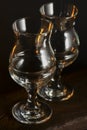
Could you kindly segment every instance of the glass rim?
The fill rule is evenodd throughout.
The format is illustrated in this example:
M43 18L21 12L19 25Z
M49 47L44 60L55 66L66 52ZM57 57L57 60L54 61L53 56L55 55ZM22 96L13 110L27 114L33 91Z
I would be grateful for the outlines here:
M41 11L42 13L43 7L45 7L47 5L54 4L54 2L49 2L44 4L40 7L39 11L42 16L46 17L50 19L53 19L61 17L56 15L50 16L45 15L47 14L42 14ZM64 16L66 17L62 16L68 20L71 19L75 19L75 17L76 17L78 13L78 9L76 5L74 4L67 4L70 5L73 7L73 11L71 16ZM76 11L75 12L75 10L76 10Z
M26 20L29 19L33 19L30 17L23 17L19 18L15 20L14 21L12 24L12 28L14 33L24 35L28 34L26 35L33 35L31 36L35 35L39 35L37 34L41 35L45 35L48 34L51 30L52 28L53 30L53 24L50 20L42 18L39 19L42 21L46 21L49 25L48 26L48 30L45 32L31 33L33 32L21 32L17 30L16 24L19 20L20 21L24 19ZM15 27L16 27L16 28L15 29Z

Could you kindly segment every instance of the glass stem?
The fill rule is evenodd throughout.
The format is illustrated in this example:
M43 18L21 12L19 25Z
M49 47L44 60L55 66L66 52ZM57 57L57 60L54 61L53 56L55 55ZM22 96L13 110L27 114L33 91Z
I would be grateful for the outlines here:
M29 109L35 109L36 105L37 107L37 101L36 103L37 95L36 97L37 92L37 88L35 84L32 83L32 84L27 87L26 90L28 94L28 99L27 100L26 107L27 105Z
M61 77L62 69L63 68L60 68L57 66L55 75L54 76L55 84L57 85L55 85L58 89L62 89Z

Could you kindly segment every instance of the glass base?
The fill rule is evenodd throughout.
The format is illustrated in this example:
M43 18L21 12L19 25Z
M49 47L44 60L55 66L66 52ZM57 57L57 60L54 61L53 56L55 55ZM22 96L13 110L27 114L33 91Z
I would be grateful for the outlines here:
M48 101L64 101L69 99L73 96L74 92L74 89L69 86L62 86L62 89L56 88L45 86L41 88L38 90L38 95L44 99Z
M40 102L38 102L38 107L36 107L33 109L25 109L26 105L26 102L20 102L16 104L15 104L12 109L12 113L15 119L20 122L26 124L39 124L44 122L51 118L52 114L52 110L51 109L47 104Z

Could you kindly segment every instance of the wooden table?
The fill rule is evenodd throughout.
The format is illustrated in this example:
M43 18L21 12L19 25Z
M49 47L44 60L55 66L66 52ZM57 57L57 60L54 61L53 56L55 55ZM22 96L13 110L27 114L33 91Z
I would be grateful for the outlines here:
M37 125L28 125L22 124L15 120L12 115L11 112L12 106L17 102L27 97L27 95L24 89L25 88L17 87L13 80L10 77L9 80L5 82L8 83L9 87L11 88L12 85L13 89L1 93L0 96L0 106L4 113L4 114L0 119L0 130L87 130L87 69L86 67L82 67L82 68L72 70L68 72L66 71L63 76L64 81L73 86L75 90L74 95L70 100L62 102L46 102L52 107L53 111L53 114L50 120L44 123ZM2 85L1 86L2 88Z

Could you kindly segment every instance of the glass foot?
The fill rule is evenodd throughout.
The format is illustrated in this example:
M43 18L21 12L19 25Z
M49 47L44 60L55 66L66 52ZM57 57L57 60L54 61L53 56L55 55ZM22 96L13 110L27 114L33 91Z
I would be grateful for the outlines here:
M26 124L39 124L44 122L51 118L52 114L52 110L51 109L47 104L40 102L38 102L38 107L36 107L33 109L25 109L26 105L26 102L20 102L16 104L15 104L12 109L12 113L15 119L20 122Z
M70 86L67 87L65 86L61 89L56 88L56 89L52 87L49 87L45 86L41 88L38 90L38 95L44 99L50 101L64 101L69 99L73 96L74 92L74 88L73 90Z

